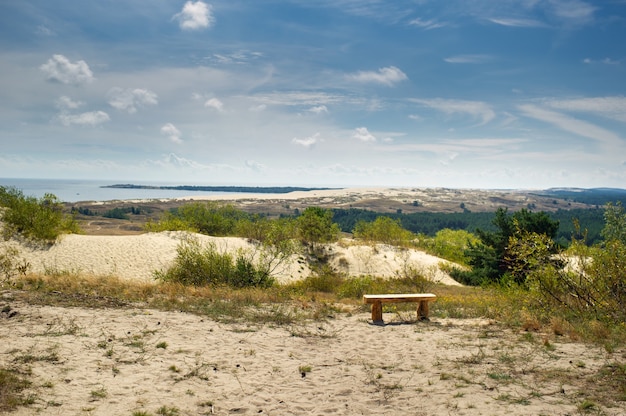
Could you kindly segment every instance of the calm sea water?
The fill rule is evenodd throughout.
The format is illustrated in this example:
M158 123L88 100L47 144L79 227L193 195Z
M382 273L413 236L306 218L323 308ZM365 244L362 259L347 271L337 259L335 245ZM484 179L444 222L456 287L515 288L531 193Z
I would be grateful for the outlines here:
M224 192L188 191L145 189L128 189L102 188L102 186L124 183L131 183L139 185L169 186L184 185L193 185L195 184L171 183L157 183L125 181L69 180L47 179L30 179L0 178L0 186L9 187L14 187L22 191L24 195L29 196L41 197L48 193L54 194L62 201L66 202L119 200L136 199L149 199L176 198L192 196L221 195L228 194Z

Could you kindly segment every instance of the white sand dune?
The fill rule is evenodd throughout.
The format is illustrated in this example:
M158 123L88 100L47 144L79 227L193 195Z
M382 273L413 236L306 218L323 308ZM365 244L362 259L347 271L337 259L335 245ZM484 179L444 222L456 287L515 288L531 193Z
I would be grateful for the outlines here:
M154 278L154 272L166 270L173 262L182 239L190 237L188 233L174 232L163 232L123 236L66 235L60 238L58 242L49 248L33 248L13 242L0 242L0 247L10 245L19 249L20 257L31 264L31 272L40 273L85 273L100 276L115 276L125 279L148 281ZM338 270L353 276L365 275L391 277L408 266L424 272L432 280L446 284L458 284L438 267L444 260L417 250L400 250L391 246L381 245L371 246L355 244L353 240L345 240L339 243L326 246L327 251L331 256L331 265ZM191 237L197 239L204 245L213 244L219 251L234 253L241 250L252 255L258 248L243 238L227 237L212 237L194 233ZM283 283L307 277L311 272L307 265L298 261L298 256L293 256L290 261L277 270L276 279Z

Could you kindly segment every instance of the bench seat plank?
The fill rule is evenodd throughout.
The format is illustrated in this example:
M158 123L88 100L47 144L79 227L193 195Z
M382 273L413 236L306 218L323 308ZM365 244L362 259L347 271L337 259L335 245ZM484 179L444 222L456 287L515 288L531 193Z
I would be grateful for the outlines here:
M417 311L417 318L423 320L428 320L429 310L429 302L436 300L436 295L428 293L426 294L383 294L363 295L364 302L367 304L372 304L371 313L372 311L372 320L374 323L381 324L383 323L382 314L382 303L416 302L418 302Z

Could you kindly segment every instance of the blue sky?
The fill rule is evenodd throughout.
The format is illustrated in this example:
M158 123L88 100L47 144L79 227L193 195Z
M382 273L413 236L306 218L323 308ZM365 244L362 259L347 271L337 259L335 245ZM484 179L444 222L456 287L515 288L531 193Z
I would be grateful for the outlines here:
M120 0L76 1L0 1L0 177L67 178L236 185L385 186L476 188L626 187L626 0L384 0L232 0L196 1Z

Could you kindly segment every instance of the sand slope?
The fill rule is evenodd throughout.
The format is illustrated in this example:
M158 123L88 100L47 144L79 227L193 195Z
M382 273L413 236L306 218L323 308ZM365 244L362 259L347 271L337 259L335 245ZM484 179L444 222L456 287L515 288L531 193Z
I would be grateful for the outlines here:
M184 238L197 238L203 245L214 244L218 251L236 253L239 249L254 254L259 248L242 238L228 237L212 237L199 234L190 235L182 232L163 232L123 236L69 235L62 236L58 242L49 248L34 248L19 244L14 241L0 243L0 247L9 245L18 248L21 258L31 264L31 272L41 273L50 272L88 273L99 276L117 276L121 278L147 281L154 278L154 270L164 270L171 265L176 256L176 249ZM351 276L364 275L383 276L388 277L405 267L410 266L422 270L432 279L447 284L458 284L436 266L444 260L416 250L402 250L386 245L368 246L357 245L349 240L327 246L327 251L330 255L332 265L338 270L346 272ZM290 262L277 270L277 278L281 283L303 278L311 274L308 266L298 261L298 256L293 256Z

